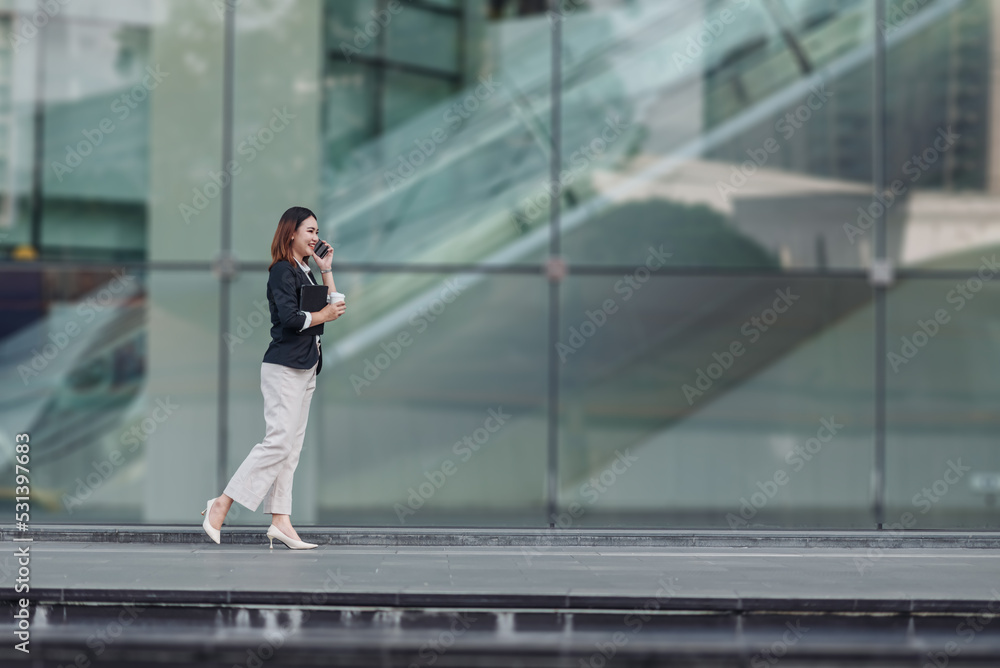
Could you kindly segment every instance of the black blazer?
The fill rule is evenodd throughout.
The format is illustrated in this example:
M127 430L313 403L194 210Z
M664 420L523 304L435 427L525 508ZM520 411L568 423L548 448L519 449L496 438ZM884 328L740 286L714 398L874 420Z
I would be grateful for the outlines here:
M310 283L302 270L291 262L282 260L271 266L267 286L267 297L269 305L272 327L270 332L272 340L264 355L263 362L278 364L297 369L308 369L317 364L317 376L322 368L322 355L315 342L314 335L323 334L323 324L313 326L300 332L300 328L305 324L306 314L299 309L299 287ZM309 275L315 283L315 278L310 269Z

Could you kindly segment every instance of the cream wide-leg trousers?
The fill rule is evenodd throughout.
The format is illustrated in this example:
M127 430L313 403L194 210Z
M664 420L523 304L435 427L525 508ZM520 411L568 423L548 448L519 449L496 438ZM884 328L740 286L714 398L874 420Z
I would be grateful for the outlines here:
M261 367L261 389L264 399L265 435L263 441L255 445L228 483L224 493L253 512L263 500L263 513L291 514L293 475L298 462L307 424L310 403L316 384L316 365L309 369L297 369L265 362Z

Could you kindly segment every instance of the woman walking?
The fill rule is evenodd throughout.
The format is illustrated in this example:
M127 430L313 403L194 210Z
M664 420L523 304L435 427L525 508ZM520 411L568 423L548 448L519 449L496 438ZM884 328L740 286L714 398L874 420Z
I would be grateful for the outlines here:
M207 500L203 528L216 544L220 543L220 530L234 500L254 511L263 500L263 512L272 514L272 522L267 532L271 548L275 538L293 549L311 549L318 545L301 541L290 521L293 474L297 465L306 427L311 399L322 364L319 335L323 333L323 323L335 320L345 313L346 305L342 301L312 313L299 310L299 286L317 282L307 264L312 255L320 269L323 282L332 293L336 290L332 276L332 249L322 257L312 254L319 241L317 217L305 207L291 207L281 217L272 242L267 292L271 321L271 341L261 364L261 390L264 398L265 436L250 452L219 497Z

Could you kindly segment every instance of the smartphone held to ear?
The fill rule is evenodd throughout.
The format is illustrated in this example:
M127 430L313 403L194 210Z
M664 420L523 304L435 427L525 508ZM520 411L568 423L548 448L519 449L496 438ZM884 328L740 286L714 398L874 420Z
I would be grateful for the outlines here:
M321 258L325 258L328 253L332 252L332 247L320 240L316 245L314 249L314 254Z

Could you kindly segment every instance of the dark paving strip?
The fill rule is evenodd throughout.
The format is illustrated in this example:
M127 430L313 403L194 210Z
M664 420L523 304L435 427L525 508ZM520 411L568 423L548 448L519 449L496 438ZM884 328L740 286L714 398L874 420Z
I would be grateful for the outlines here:
M981 618L969 634L971 617L959 615L755 614L649 612L552 612L343 608L301 609L158 605L135 607L59 604L37 606L32 623L32 660L36 666L72 665L76 657L98 661L100 666L189 664L199 666L267 665L440 666L605 666L662 666L774 666L780 658L785 666L850 666L909 667L945 662L950 668L1000 665L1000 620L995 616ZM0 661L17 658L9 645L0 648ZM0 634L13 628L9 617L2 617Z
M714 596L710 597L672 597L657 603L664 610L699 612L859 613L868 614L964 614L991 613L991 606L1000 613L1000 603L981 600L941 599L816 598L802 596L735 598ZM338 592L326 593L322 605L406 608L444 608L460 610L475 608L584 611L611 610L627 611L642 608L651 600L649 595L605 595L487 594L468 592L426 593L388 592ZM33 604L84 603L119 604L284 605L297 606L314 604L315 598L311 593L282 591L262 591L80 588L33 588L28 595ZM0 594L0 602L11 605L24 596L4 589Z

